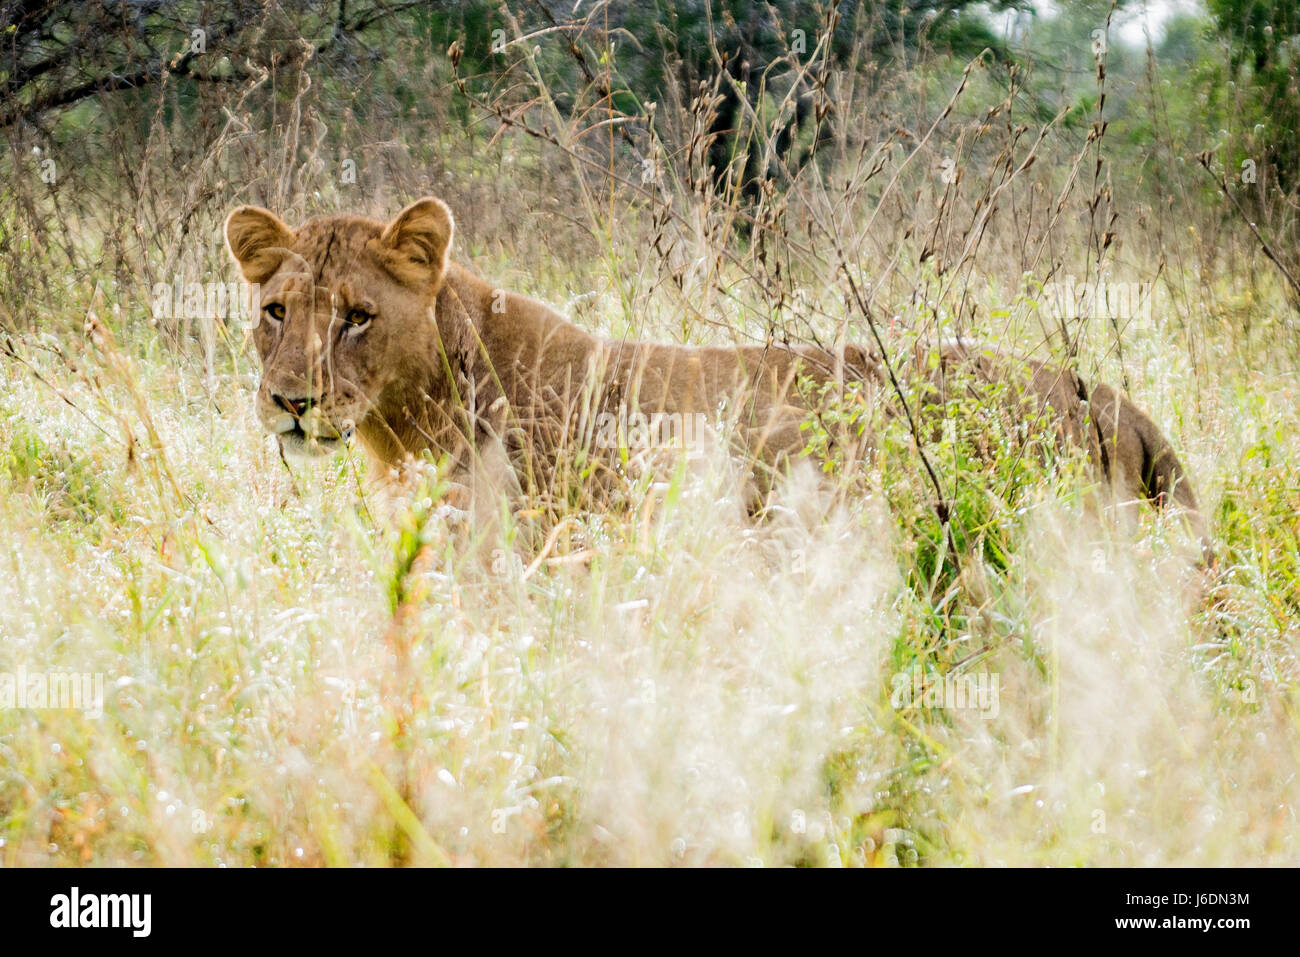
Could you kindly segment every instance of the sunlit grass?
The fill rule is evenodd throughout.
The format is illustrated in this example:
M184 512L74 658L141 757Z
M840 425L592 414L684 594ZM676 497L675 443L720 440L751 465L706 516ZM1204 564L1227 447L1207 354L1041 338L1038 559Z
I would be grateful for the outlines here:
M107 678L103 717L34 709L0 711L0 860L7 864L993 864L1295 863L1300 730L1296 724L1298 442L1293 380L1229 365L1203 383L1182 363L1136 364L1137 388L1185 451L1215 525L1221 566L1204 573L1178 520L1146 514L1133 529L1088 509L1071 461L980 464L959 441L931 450L956 487L961 572L938 563L944 545L905 441L885 442L876 467L836 480L854 486L836 500L806 469L796 473L767 520L746 517L732 464L707 458L633 484L619 510L570 513L544 558L522 540L478 542L439 511L436 484L388 501L365 486L364 469L345 459L287 470L253 420L247 375L192 371L105 340L75 368L41 349L0 367L1 671L100 672ZM997 714L893 703L894 677L917 668L931 677L997 674ZM993 427L971 436L998 449Z

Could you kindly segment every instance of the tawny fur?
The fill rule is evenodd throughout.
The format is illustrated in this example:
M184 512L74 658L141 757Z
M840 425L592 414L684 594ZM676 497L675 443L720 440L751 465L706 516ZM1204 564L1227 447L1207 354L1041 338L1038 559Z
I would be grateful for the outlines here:
M586 332L536 300L496 288L449 260L454 220L443 202L427 197L406 208L389 224L349 215L314 219L294 231L267 210L241 206L226 220L227 247L249 281L261 283L261 303L283 306L283 319L262 315L254 334L264 368L256 408L263 423L303 453L335 449L351 428L380 465L395 467L425 452L451 455L476 483L492 471L492 489L544 486L548 463L601 413L727 414L754 469L773 474L804 447L803 423L819 383L857 384L865 393L893 402L880 358L869 349L849 345L837 354L810 346L684 346L603 339ZM1087 385L1074 372L961 343L943 344L908 357L900 374L928 376L931 396L939 397L951 380L1009 384L1016 413L1047 410L1063 439L1086 448L1099 481L1115 500L1176 504L1203 535L1196 495L1170 443L1149 417L1109 385ZM294 421L285 401L312 403L306 418Z

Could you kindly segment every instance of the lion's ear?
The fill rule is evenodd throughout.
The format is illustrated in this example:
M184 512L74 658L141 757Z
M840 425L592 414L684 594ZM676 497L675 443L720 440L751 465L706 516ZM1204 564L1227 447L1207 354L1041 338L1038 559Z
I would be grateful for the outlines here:
M283 221L266 209L254 206L240 206L227 217L224 229L228 249L247 281L254 283L262 283L269 279L283 261L285 253L294 244L294 233Z
M425 197L404 208L384 230L380 240L385 266L394 277L404 282L438 284L445 271L454 228L452 215L448 207L440 199Z

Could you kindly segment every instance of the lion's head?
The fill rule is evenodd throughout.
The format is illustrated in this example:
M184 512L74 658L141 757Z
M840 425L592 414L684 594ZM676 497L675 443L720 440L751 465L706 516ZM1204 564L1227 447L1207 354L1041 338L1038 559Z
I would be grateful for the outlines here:
M356 431L389 429L380 419L385 397L419 379L438 359L440 338L432 310L445 276L453 228L452 214L442 201L427 196L407 207L388 225L371 219L339 216L314 219L294 230L267 209L245 205L233 211L225 222L225 242L247 281L260 284L260 312L253 332L263 371L255 406L259 420L288 454L321 455L337 450Z

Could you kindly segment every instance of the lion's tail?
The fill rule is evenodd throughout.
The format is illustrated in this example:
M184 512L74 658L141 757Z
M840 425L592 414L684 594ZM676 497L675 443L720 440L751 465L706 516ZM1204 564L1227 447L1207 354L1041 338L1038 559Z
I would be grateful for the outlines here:
M1205 518L1188 474L1169 440L1151 418L1126 398L1107 386L1099 384L1093 392L1092 405L1101 444L1103 467L1125 492L1134 497L1144 498L1160 509L1172 506L1179 510L1200 540L1205 561L1212 564L1214 557Z

